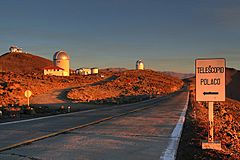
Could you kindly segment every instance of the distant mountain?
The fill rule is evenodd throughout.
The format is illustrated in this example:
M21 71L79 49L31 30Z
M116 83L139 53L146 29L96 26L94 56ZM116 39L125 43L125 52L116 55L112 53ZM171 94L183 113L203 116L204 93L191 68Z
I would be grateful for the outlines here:
M191 73L180 73L168 71L164 71L166 72L162 72L164 73L174 77L176 77L180 79L184 79L189 78L195 76L195 74Z
M129 70L125 68L103 68L105 69L101 69L100 68L99 73L104 75L107 76L108 76L114 73L117 73Z
M27 53L21 53L9 52L0 56L0 71L10 72L21 73L33 73L31 72L39 73L43 73L43 69L44 67L52 65L52 61L38 56Z
M232 68L227 68L226 71L226 96L229 98L233 99L238 100L240 101L240 71Z
M120 72L128 70L129 69L123 68L105 68L103 69L100 70L104 72L106 71L107 72Z

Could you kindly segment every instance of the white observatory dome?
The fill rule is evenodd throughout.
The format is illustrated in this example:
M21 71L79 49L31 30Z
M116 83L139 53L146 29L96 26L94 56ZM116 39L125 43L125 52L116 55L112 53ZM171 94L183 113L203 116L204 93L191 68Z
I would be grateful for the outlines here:
M53 56L53 61L54 65L63 69L64 69L63 74L63 76L69 76L70 70L69 71L70 67L70 58L68 54L64 51L60 50L61 51L57 51Z
M136 69L139 70L144 70L144 64L142 60L138 60L136 63Z
M61 51L58 51L54 54L53 59L54 60L70 60L70 58L68 54L64 51L60 50Z
M139 64L144 62L141 60L136 60L138 61L135 63Z

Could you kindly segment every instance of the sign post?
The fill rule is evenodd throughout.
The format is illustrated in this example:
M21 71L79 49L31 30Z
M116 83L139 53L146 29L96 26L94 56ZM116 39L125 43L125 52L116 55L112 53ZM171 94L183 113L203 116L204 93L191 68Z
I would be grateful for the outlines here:
M219 142L215 142L214 139L214 102L219 101L225 101L225 59L220 58L218 59L196 59L195 62L196 85L196 101L200 101L198 102L204 101L208 102L209 129L208 136L208 141L206 142L202 142L202 149L212 149L221 150L221 143Z
M208 138L208 142L213 143L214 141L214 117L213 106L213 102L209 102L208 108L209 114L208 112L209 116L209 129Z
M30 90L26 90L24 94L25 94L25 97L27 97L27 100L28 108L30 104L29 99L31 97L32 93Z

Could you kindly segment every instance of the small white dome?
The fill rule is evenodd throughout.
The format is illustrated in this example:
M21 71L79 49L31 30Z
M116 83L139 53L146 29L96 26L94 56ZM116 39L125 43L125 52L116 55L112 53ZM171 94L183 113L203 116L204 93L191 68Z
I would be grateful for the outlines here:
M144 64L142 60L138 60L136 63L136 69L139 70L144 70Z
M65 51L61 50L59 51L58 51L54 54L53 59L54 60L70 60L70 57L69 56Z
M143 61L141 60L139 60L135 63L138 64L143 63Z

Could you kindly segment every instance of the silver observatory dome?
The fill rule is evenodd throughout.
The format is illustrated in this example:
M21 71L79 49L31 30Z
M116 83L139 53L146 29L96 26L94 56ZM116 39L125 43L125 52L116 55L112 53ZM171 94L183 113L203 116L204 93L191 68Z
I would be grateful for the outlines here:
M136 60L138 61L135 63L139 64L144 62L141 60Z
M70 57L69 56L65 51L61 50L59 51L57 51L53 56L53 60L70 60Z

